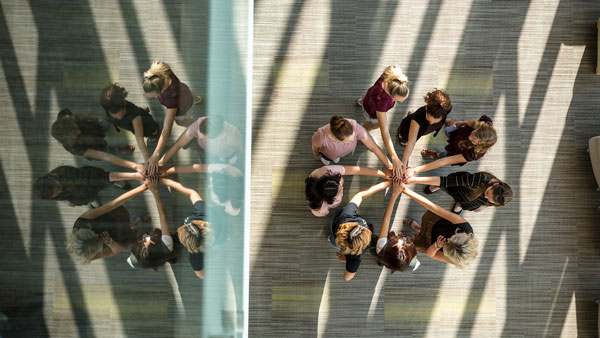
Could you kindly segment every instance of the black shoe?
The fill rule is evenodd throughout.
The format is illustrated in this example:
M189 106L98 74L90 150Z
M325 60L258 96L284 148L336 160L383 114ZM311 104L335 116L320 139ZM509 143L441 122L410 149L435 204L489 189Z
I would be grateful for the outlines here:
M452 208L451 212L456 214L459 215L461 214L463 210L461 206L460 206L457 201L457 204L456 202ZM458 212L454 210L458 207L461 209Z

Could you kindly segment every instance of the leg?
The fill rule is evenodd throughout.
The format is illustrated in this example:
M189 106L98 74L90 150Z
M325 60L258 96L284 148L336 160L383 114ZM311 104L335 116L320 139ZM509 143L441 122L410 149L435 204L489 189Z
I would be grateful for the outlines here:
M457 129L455 126L448 126L444 128L444 131L447 137L449 137L449 133Z

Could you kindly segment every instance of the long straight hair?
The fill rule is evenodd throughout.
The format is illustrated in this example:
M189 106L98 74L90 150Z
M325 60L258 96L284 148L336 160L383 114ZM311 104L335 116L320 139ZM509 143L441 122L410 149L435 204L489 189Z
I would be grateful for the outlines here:
M507 204L511 201L513 197L513 193L512 189L509 185L502 181L492 174L487 172L481 172L484 176L484 183L477 187L473 187L469 189L470 191L469 195L466 197L470 200L474 200L483 194L490 187L494 187L492 192L494 197L491 203L496 206L502 206Z

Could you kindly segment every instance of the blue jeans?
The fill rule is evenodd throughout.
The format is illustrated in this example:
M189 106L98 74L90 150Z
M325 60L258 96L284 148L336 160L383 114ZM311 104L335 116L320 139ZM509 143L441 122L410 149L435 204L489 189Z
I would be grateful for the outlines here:
M448 126L444 128L444 131L447 137L449 137L449 133L457 129L455 126Z

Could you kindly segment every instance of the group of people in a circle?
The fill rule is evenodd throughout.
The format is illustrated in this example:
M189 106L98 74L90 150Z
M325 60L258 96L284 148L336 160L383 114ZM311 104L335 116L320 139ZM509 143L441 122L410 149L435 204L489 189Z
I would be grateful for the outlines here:
M204 255L207 248L222 245L228 237L226 224L222 221L208 223L206 217L208 207L216 220L239 214L243 200L243 179L241 171L236 167L242 152L242 136L239 130L219 115L192 118L192 107L202 99L181 82L165 62L154 62L143 78L142 88L149 99L157 98L166 109L162 129L147 108L142 108L127 100L128 91L115 82L101 90L99 102L104 109L103 117L73 113L68 109L62 109L51 128L51 134L70 153L92 160L102 160L133 170L129 172L108 172L101 168L86 166L80 168L61 166L36 180L33 185L34 195L45 200L63 201L72 206L91 205L90 209L82 214L75 222L67 243L67 251L75 259L83 263L118 254L125 250L132 250L127 261L131 267L156 268L167 262L175 263L177 256L176 249L178 242L187 250L191 266L199 278L205 278ZM168 224L167 213L158 190L159 183L188 196L193 209L173 235ZM140 216L132 222L128 211L123 204L145 190L152 192L160 220L160 228L142 229L141 225L151 221L149 216ZM190 142L195 138L199 146L219 163L172 166L167 165L176 153ZM112 124L118 133L122 129L133 133L145 162L137 163L123 159L119 155L132 154L135 145L109 146L104 136ZM170 179L169 175L190 172L205 173L210 197L207 204L196 190ZM111 185L127 191L108 203L101 204L96 194ZM164 152L174 124L187 127L174 144ZM131 189L130 180L143 181L139 186ZM149 145L155 148L151 155L148 150Z
M319 128L312 136L313 156L325 165L314 170L306 180L305 193L312 213L319 217L328 215L331 209L338 207L342 201L345 175L367 175L381 177L383 181L360 191L351 198L348 204L332 213L328 240L337 251L336 256L345 263L344 279L350 280L355 276L365 251L370 247L379 265L388 267L392 272L418 268L417 251L432 258L463 268L478 256L478 242L471 224L461 215L463 210L478 212L489 206L503 206L510 202L513 196L511 187L489 172L470 173L463 171L455 172L447 176L416 176L421 173L450 165L461 165L481 159L497 141L497 135L491 119L484 115L475 120L454 121L448 116L453 109L449 95L443 90L435 89L424 96L425 105L413 112L408 112L400 124L397 135L399 144L404 150L402 158L398 157L389 129L387 113L395 104L404 102L410 94L408 79L399 67L389 66L378 79L356 103L362 108L365 119L362 125L355 120L336 115L330 118L329 124ZM414 237L389 230L395 203L401 194L407 195L428 210L420 222L404 217L403 225L415 231ZM392 188L392 194L384 214L379 235L375 235L374 227L358 213L361 201L387 188ZM417 166L409 166L409 159L418 139L425 135L433 133L435 138L442 129L447 137L447 144L442 152L422 148L421 155L430 162ZM382 170L364 167L339 165L340 159L354 152L359 140L380 160L386 169ZM455 203L451 210L447 210L405 186L412 184L425 184L424 194L433 194L441 189L454 198ZM389 157L371 136L369 130L380 129L383 142Z

